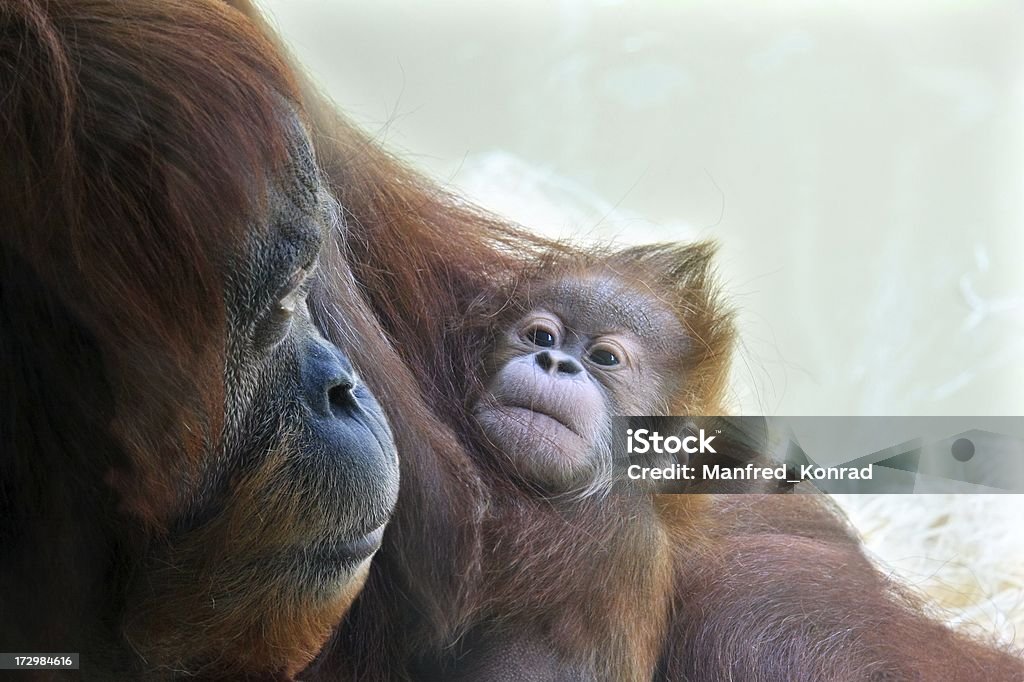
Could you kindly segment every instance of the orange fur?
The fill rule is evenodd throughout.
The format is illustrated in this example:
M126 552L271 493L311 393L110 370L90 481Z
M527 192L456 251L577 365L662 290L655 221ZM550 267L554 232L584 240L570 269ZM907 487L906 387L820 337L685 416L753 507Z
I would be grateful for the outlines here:
M855 535L826 500L818 496L664 496L587 500L566 507L513 483L491 454L481 450L465 406L488 321L471 317L478 297L534 268L556 268L585 256L570 246L553 244L476 210L396 161L345 120L328 100L306 82L303 90L321 163L346 213L350 231L345 254L360 287L404 363L392 371L416 379L414 402L423 398L438 421L427 440L401 440L403 485L398 511L364 590L320 659L305 675L312 679L400 680L414 678L427 660L506 635L526 660L548 665L553 659L528 650L533 645L555 649L555 665L579 665L596 679L718 680L917 679L1022 679L1020 660L939 626L866 561ZM689 381L673 402L674 411L711 414L721 411L730 334L697 325L691 335L702 340ZM703 279L691 279L685 320L723 320ZM676 275L707 273L697 261L679 263ZM522 624L541 628L540 637L520 636ZM493 627L474 640L473 628L482 623ZM258 20L247 0L234 2ZM657 294L667 290L664 283L650 284Z

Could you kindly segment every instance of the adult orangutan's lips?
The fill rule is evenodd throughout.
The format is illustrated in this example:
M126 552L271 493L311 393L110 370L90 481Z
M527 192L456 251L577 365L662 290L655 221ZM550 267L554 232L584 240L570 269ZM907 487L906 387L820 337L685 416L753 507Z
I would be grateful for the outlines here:
M337 563L349 566L360 563L372 556L381 546L385 527L383 525L361 537L355 539L324 547L312 555L325 563Z

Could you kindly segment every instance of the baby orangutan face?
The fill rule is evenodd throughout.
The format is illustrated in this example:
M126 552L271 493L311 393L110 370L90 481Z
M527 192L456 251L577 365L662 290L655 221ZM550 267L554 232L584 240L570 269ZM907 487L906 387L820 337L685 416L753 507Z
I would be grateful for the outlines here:
M528 480L559 492L592 483L610 470L612 416L665 414L673 391L683 379L678 360L686 346L686 335L674 312L650 292L617 275L602 275L565 277L551 284L533 289L524 307L529 310L501 333L490 360L488 388L473 410L488 439L503 453L517 474Z

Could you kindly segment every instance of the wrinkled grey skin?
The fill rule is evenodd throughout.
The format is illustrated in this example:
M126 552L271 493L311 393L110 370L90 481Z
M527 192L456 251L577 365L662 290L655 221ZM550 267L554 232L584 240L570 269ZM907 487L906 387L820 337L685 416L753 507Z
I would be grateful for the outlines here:
M269 189L269 210L273 218L269 229L257 229L248 257L228 271L228 360L225 372L227 422L223 431L224 457L214 460L236 472L256 470L277 450L287 450L283 473L292 484L299 482L309 506L293 523L309 526L308 541L291 549L333 558L322 567L322 577L343 581L367 559L365 549L376 549L380 528L385 524L396 501L398 489L398 464L393 438L381 408L365 384L360 381L344 353L323 337L313 324L304 297L314 277L319 252L330 230L340 229L339 206L322 185L308 139L297 118L293 116L293 176ZM282 298L291 296L295 306L291 313L281 308ZM351 542L361 545L349 554L343 546ZM282 557L267 559L289 563L286 550ZM212 478L222 485L226 472ZM372 547L361 546L369 534Z
M265 647L273 648L277 638L288 643L288 630L325 634L339 620L366 578L369 562L380 545L384 527L397 500L399 475L396 448L383 411L341 350L323 337L312 321L305 297L315 278L318 255L331 231L340 229L337 204L322 186L306 135L295 120L291 174L267 190L268 225L254 226L247 252L227 265L227 346L224 381L224 421L217 455L205 458L200 487L172 527L165 546L148 561L146 581L135 586L136 612L127 615L129 633L141 633L132 646L149 658L177 665L189 638L206 628L209 641L257 639L269 624ZM192 625L177 628L169 639L150 613ZM221 629L223 613L244 614L227 632ZM310 633L307 647L318 646Z
M486 435L524 478L556 492L601 487L608 483L611 463L611 418L617 415L665 414L667 398L681 379L673 362L685 348L686 336L675 315L651 295L637 291L615 277L594 276L585 278L569 277L531 291L526 314L508 327L500 337L490 363L496 368L488 383L486 393L473 410ZM538 346L529 336L537 328L552 334L552 345ZM611 366L599 363L595 351L613 353L617 362Z

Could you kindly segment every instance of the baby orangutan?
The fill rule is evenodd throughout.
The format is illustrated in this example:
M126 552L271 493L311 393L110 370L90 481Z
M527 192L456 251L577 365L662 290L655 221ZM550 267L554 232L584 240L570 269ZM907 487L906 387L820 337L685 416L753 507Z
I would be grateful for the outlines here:
M643 246L621 252L555 252L545 261L501 282L452 321L445 343L460 344L439 387L468 401L437 404L460 420L487 496L472 524L479 528L477 560L448 595L443 618L394 617L369 638L341 627L343 655L330 658L324 671L358 662L356 673L339 679L468 682L675 682L679 680L931 680L1020 679L1021 663L1013 655L975 641L926 616L922 605L869 562L857 537L826 498L816 495L662 494L663 488L613 480L611 422L617 415L720 415L732 341L730 315L717 300L711 270L710 246ZM425 570L448 570L448 559L443 554L424 561ZM723 492L715 481L677 492Z
M557 253L506 283L470 309L469 319L478 321L475 368L466 373L479 440L474 449L493 492L484 523L482 589L488 601L464 621L463 635L425 662L417 679L476 680L650 680L663 653L675 589L673 536L647 488L623 495L611 492L612 417L626 415L718 414L732 338L730 317L717 302L710 269L710 245L639 247L618 252ZM544 562L522 560L530 556L548 557Z
M534 276L520 280L499 315L498 331L485 366L486 389L473 408L478 424L518 477L552 492L564 492L607 482L612 458L611 426L613 416L718 413L731 332L729 316L714 304L706 266L710 246L641 247L605 256L578 259L559 268L547 263Z

